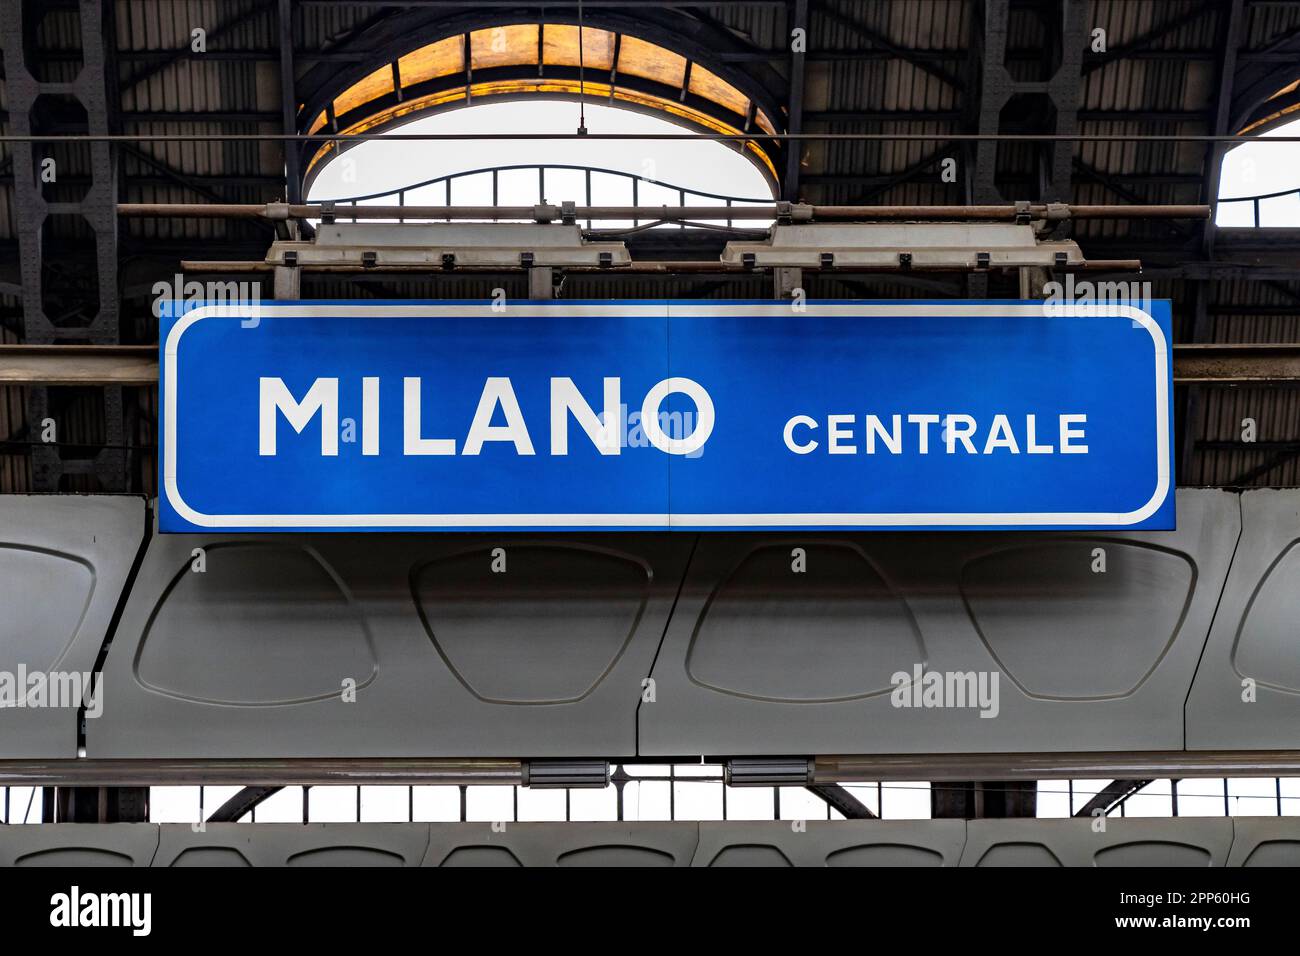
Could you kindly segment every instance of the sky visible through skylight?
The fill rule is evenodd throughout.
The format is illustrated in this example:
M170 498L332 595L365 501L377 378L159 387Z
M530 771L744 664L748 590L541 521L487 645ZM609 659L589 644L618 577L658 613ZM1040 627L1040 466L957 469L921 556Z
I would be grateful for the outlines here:
M1259 223L1255 222L1251 202L1234 203L1224 202L1224 198L1252 196L1300 189L1300 143L1263 143L1250 142L1229 151L1224 158L1220 186L1220 201L1215 222L1221 226L1300 227L1300 192L1260 201ZM1300 120L1276 127L1259 135L1259 139L1300 135Z
M369 141L328 163L310 188L309 200L337 199L380 192L452 173L503 166L549 163L599 167L709 193L771 202L772 190L756 165L728 144L702 139L696 141L577 140ZM423 118L394 130L400 133L574 133L578 127L579 109L576 101L534 99L484 103ZM626 109L588 103L584 109L588 133L685 133L687 129L660 118ZM538 177L535 169L501 173L498 185L498 205L532 205L538 202ZM554 205L567 200L585 206L585 182L582 172L548 171L546 200ZM592 183L592 204L631 205L631 181L623 178L595 176ZM452 197L453 204L476 205L492 203L491 177L485 174L456 181ZM678 193L641 183L637 200L644 205L679 205ZM445 195L441 184L408 193L406 204L444 204ZM395 204L396 199L383 199L370 204ZM689 205L706 201L688 198Z

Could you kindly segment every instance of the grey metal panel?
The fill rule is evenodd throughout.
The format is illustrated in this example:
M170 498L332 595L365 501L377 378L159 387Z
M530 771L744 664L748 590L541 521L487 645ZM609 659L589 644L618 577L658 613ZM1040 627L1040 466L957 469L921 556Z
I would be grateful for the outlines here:
M1300 567L1300 491L1260 490L1241 494L1242 534L1209 640L1186 706L1187 749L1286 749L1300 747Z
M621 756L635 753L635 709L692 544L690 535L491 536L462 534L156 535L151 541L104 671L111 706L88 732L88 753L97 757L443 756ZM204 547L206 571L192 571L192 550ZM355 701L344 701L345 681L356 681ZM494 571L496 548L504 549L505 572Z
M699 844L692 865L698 867L733 866L957 866L966 838L965 820L909 821L854 820L850 821L822 821L700 822Z
M698 841L698 826L693 822L628 823L624 822L560 823L496 823L430 823L431 834L424 866L465 867L567 866L632 867L689 866Z
M1290 817L1262 818L1239 817L1234 819L1234 839L1227 865L1247 867L1300 867L1300 818Z
M737 534L703 534L653 672L656 700L639 706L641 754L741 755L1182 749L1182 709L1240 529L1237 496L1212 489L1178 491L1178 531L1157 533ZM981 718L979 708L894 707L892 676L920 665L927 671L996 674L1000 691L997 717ZM1096 548L1105 551L1106 572L1093 572ZM806 570L794 572L795 548L803 549Z
M1092 819L860 821L813 821L799 831L793 822L508 823L499 832L489 823L207 824L201 832L188 825L114 824L49 824L0 827L0 866L27 865L124 866L310 866L314 865L469 866L999 866L1293 866L1300 862L1300 820L1289 818L1182 818L1163 819L1107 818L1105 832L1094 832Z
M149 866L158 848L159 838L158 827L148 824L92 824L53 823L0 827L0 866L59 866L66 867Z
M72 672L91 673L145 532L145 506L143 498L99 496L0 496L0 672L17 685L20 668L29 673ZM0 707L0 758L75 757L77 746L77 712L75 707Z
M153 866L220 866L224 867L271 866L417 866L424 857L429 841L429 829L426 823L293 824L209 823L200 831L189 825L163 825Z
M961 857L961 866L1161 866L1225 866L1233 843L1233 820L1229 818L1186 818L1145 819L1105 817L1105 831L1094 831L1094 819L1021 819L969 821L965 850Z

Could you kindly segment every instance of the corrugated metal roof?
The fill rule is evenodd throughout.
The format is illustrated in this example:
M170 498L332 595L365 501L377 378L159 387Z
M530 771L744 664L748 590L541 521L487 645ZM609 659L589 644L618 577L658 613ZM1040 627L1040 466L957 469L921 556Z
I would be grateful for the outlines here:
M979 81L969 58L981 5L970 0L827 0L810 4L804 128L837 132L950 132L976 128ZM122 129L150 134L279 131L278 7L274 0L116 0L115 8ZM1097 0L1086 10L1086 23L1103 28L1110 54L1141 44L1143 52L1099 64L1088 53L1079 98L1081 133L1201 134L1212 130L1226 4ZM283 158L277 143L182 143L155 141L122 151L120 200L133 202L264 201L282 196ZM818 202L957 203L965 201L965 183L943 183L931 158L939 143L859 141L809 144L803 159L804 195ZM1078 202L1201 202L1208 151L1202 144L1080 143L1071 199ZM176 265L154 250L183 241L208 258L264 245L268 233L248 224L213 220L134 220L122 222L125 339L149 342L157 327L145 309L151 277ZM299 77L319 67L339 73L369 67L366 62L322 59L321 51L343 56L365 41L367 26L419 23L411 42L433 37L437 21L476 12L486 21L494 16L469 4L431 11L358 4L313 4L297 5L293 32L300 57ZM1239 279L1202 283L1212 341L1300 341L1300 284ZM1300 438L1300 392L1277 389L1205 389L1198 434L1201 442L1231 442L1245 416L1258 420L1261 442ZM754 51L773 51L764 68L779 81L789 71L790 26L786 6L738 2L672 10L618 10L618 17L665 23L700 15L708 25L725 27ZM731 279L709 283L661 278L573 276L565 294L594 296L767 295L766 279ZM37 38L45 79L72 80L82 39L72 10L55 9L46 16ZM1009 16L1007 41L1014 75L1025 80L1041 73L1046 32L1039 13L1051 5L1019 5ZM1107 221L1074 224L1074 234L1086 247L1090 240L1146 241L1149 249L1183 242L1197 226ZM356 294L483 296L505 281L499 278L440 277L346 286ZM1300 28L1300 5L1247 4L1242 49L1261 51ZM1233 480L1260 464L1269 451L1210 447L1197 454L1185 482L1214 484ZM1028 198L1037 181L1038 149L1016 145L999 149L998 174L1011 198ZM918 295L917 286L872 276L849 286L836 277L809 277L814 294ZM61 158L61 181L49 193L56 200L82 190L90 169L85 150L68 149ZM1153 293L1175 299L1179 337L1190 334L1194 283L1159 280ZM13 243L12 189L0 179L0 241ZM0 441L13 434L18 401L12 391L0 392ZM1293 462L1251 479L1255 483L1300 483L1300 464ZM21 487L13 456L0 447L0 489ZM0 131L11 131L6 84L0 82ZM1279 88L1300 73L1298 64L1276 63ZM195 28L206 29L208 54L189 53ZM71 235L58 220L47 229L52 243ZM141 429L149 429L152 395L144 394ZM0 172L9 173L10 146L0 143ZM890 186L884 180L907 169L916 174ZM496 18L518 22L523 5ZM589 4L588 18L600 19L599 5ZM14 310L18 304L0 297L0 307Z

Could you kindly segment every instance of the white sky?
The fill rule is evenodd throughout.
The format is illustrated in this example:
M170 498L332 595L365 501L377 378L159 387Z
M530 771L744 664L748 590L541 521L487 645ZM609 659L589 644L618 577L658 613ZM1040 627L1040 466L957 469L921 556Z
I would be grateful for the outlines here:
M1222 226L1254 226L1252 203L1223 203L1221 198L1264 194L1300 188L1300 143L1250 143L1230 150L1225 156L1220 184L1220 203L1215 222ZM1293 195L1261 201L1259 226L1300 226L1300 195ZM1259 139L1300 134L1300 120L1280 126L1261 134Z
M756 166L729 146L716 141L546 140L522 141L378 141L366 141L325 166L311 188L309 198L313 202L373 193L454 172L503 165L559 163L614 169L646 178L723 195L771 201L771 189ZM498 133L504 131L531 133L574 133L578 125L578 103L560 99L486 103L425 117L394 131L402 133ZM682 133L688 130L659 118L627 110L588 103L585 122L589 133ZM538 201L536 171L519 171L499 178L499 205L532 205ZM547 172L547 202L557 204L568 199L585 206L585 185L581 172ZM593 176L593 204L631 204L630 180ZM490 204L491 178L484 175L457 182L451 201L457 204ZM641 184L638 199L643 204L679 204L678 194ZM443 204L442 185L408 194L407 204Z

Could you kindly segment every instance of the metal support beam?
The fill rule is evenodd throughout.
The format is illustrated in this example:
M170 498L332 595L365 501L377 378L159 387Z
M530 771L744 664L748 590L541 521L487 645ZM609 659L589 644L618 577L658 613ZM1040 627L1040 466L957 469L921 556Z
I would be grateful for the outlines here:
M841 785L834 784L828 785L810 785L806 789L848 819L876 819L876 814Z
M1174 376L1176 382L1221 385L1249 385L1294 384L1300 382L1300 344L1201 344L1189 343L1174 345Z
M1074 816L1079 817L1089 817L1107 814L1116 806L1151 783L1152 779L1118 779L1111 782L1083 806Z
M0 48L3 52L6 101L12 133L23 136L43 133L37 102L45 95L72 96L86 112L85 134L96 138L84 145L90 166L90 183L77 201L51 203L36 174L39 163L54 157L51 146L27 141L13 143L13 218L18 241L25 343L52 343L62 338L80 338L102 346L119 340L116 146L102 138L118 132L110 124L118 109L109 100L110 87L116 90L116 78L109 75L113 28L104 21L115 9L99 0L76 0L68 5L79 21L83 67L71 84L38 80L26 57L38 48L32 32L40 18L23 16L39 5L39 0L12 0L0 4ZM92 473L103 491L121 491L126 487L125 419L121 389L111 387L103 390L104 447L92 461L74 463L60 457L58 445L33 445L30 461L34 491L59 491L64 476L73 472ZM58 226L50 220L54 215L81 217L94 237L92 262L44 260L43 237ZM42 386L27 391L26 414L29 429L57 416L57 403ZM55 267L91 272L95 277L95 293L77 297L77 289L51 274ZM80 326L66 320L79 314L91 316Z
M808 35L808 0L793 0L788 20L790 41L792 46L789 68L790 72L787 120L787 132L795 134L803 133L803 118L806 46ZM782 183L782 196L786 201L797 202L799 198L803 143L797 140L788 140L785 144L786 156L785 173ZM801 43L796 47L793 40L795 30L801 31Z
M813 13L849 30L871 43L874 47L910 64L956 89L964 89L960 79L948 70L932 60L919 56L911 50L900 46L882 34L856 19L833 8L822 0L813 0L811 9ZM961 55L954 51L952 55L954 60L959 59Z
M236 785L240 786L341 785L524 785L525 762L519 760L411 758L325 758L317 759L216 759L94 759L0 760L0 786L64 786Z
M1217 136L1226 135L1229 131L1238 50L1244 28L1244 0L1230 0L1219 19L1220 53L1219 81L1215 101L1213 134ZM1202 199L1216 211L1218 204L1218 185L1227 144L1216 142L1208 146ZM1203 249L1206 258L1212 258L1216 233L1213 214L1204 227Z
M126 79L121 86L123 90L131 90L152 77L158 75L177 63L193 56L206 58L220 56L215 52L193 54L188 44L173 51L153 51L152 62ZM275 9L277 0L261 0L251 8L238 13L225 22L207 30L206 40L209 44L226 36L238 29L246 28L256 18ZM275 56L283 55L278 52Z
M156 385L158 380L158 350L156 346L82 345L66 344L52 345L0 344L0 383L7 385L98 385L141 386Z
M555 274L554 269L548 266L536 266L527 268L529 288L529 298L535 300L549 300L555 298L554 280Z
M297 134L297 100L295 92L295 70L293 56L293 19L292 0L279 0L278 15L278 25L280 44L280 59L279 63L282 126L284 134ZM293 141L284 141L284 157L287 183L285 196L289 203L298 203L302 201L299 145Z
M1300 457L1300 447L1281 451L1268 461L1240 473L1225 484L1230 487L1246 485L1267 474L1274 469Z
M237 793L226 801L208 817L206 822L237 822L248 812L283 788L279 786L259 786L255 787L244 787Z
M1160 40L1171 33L1198 19L1210 10L1220 4L1220 0L1204 0L1202 2L1180 16L1166 21L1150 31L1125 44L1111 48L1105 53L1091 56L1083 72L1089 73L1115 62L1132 57L1148 50Z

